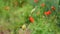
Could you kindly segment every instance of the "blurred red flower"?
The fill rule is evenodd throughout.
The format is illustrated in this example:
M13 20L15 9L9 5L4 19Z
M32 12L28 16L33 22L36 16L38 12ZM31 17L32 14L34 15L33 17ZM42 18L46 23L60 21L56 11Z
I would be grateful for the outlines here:
M43 3L42 2L41 7L44 7L46 5Z
M50 8L53 10L55 10L55 7L53 6Z
M50 10L46 12L43 13L48 16L49 14L50 16L51 12Z
M39 0L34 0L35 3L39 2L37 1Z
M33 23L34 21L34 19L31 15L29 18L29 21Z

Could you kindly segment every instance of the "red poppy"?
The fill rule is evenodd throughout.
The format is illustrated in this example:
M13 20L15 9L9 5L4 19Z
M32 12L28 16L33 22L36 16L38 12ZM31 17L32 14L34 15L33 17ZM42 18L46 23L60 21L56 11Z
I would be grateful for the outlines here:
M50 10L46 13L51 14L51 11Z
M42 2L41 7L44 7L46 5L43 3Z
M50 8L53 10L55 10L55 7L53 6Z
M37 1L39 0L34 0L35 3L39 2Z
M29 19L29 21L33 23L34 22L34 18L30 16Z
M49 14L50 16L51 12L50 10L46 12L43 13L48 16Z

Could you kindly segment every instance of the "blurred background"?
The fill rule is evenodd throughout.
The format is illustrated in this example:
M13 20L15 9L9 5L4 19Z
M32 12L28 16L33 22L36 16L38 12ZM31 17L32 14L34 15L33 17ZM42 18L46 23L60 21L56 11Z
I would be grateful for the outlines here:
M0 34L60 34L60 0L0 0Z

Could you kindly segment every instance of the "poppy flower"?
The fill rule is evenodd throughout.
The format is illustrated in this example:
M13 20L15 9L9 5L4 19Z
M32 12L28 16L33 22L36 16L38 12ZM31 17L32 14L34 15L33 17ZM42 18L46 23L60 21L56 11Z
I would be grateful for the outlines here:
M39 2L37 1L39 0L34 0L35 3Z
M51 12L50 10L46 12L43 13L48 16L49 14L50 16Z
M34 22L34 18L30 16L29 19L29 21L33 23Z
M55 7L53 6L50 8L53 10L55 10Z
M42 2L41 7L44 7L46 5L43 3Z
M51 14L51 11L50 10L46 13Z

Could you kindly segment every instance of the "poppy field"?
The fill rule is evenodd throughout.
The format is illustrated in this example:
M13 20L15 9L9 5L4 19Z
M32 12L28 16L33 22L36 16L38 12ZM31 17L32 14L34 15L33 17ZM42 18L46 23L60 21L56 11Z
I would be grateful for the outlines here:
M0 0L0 34L60 34L60 0Z

